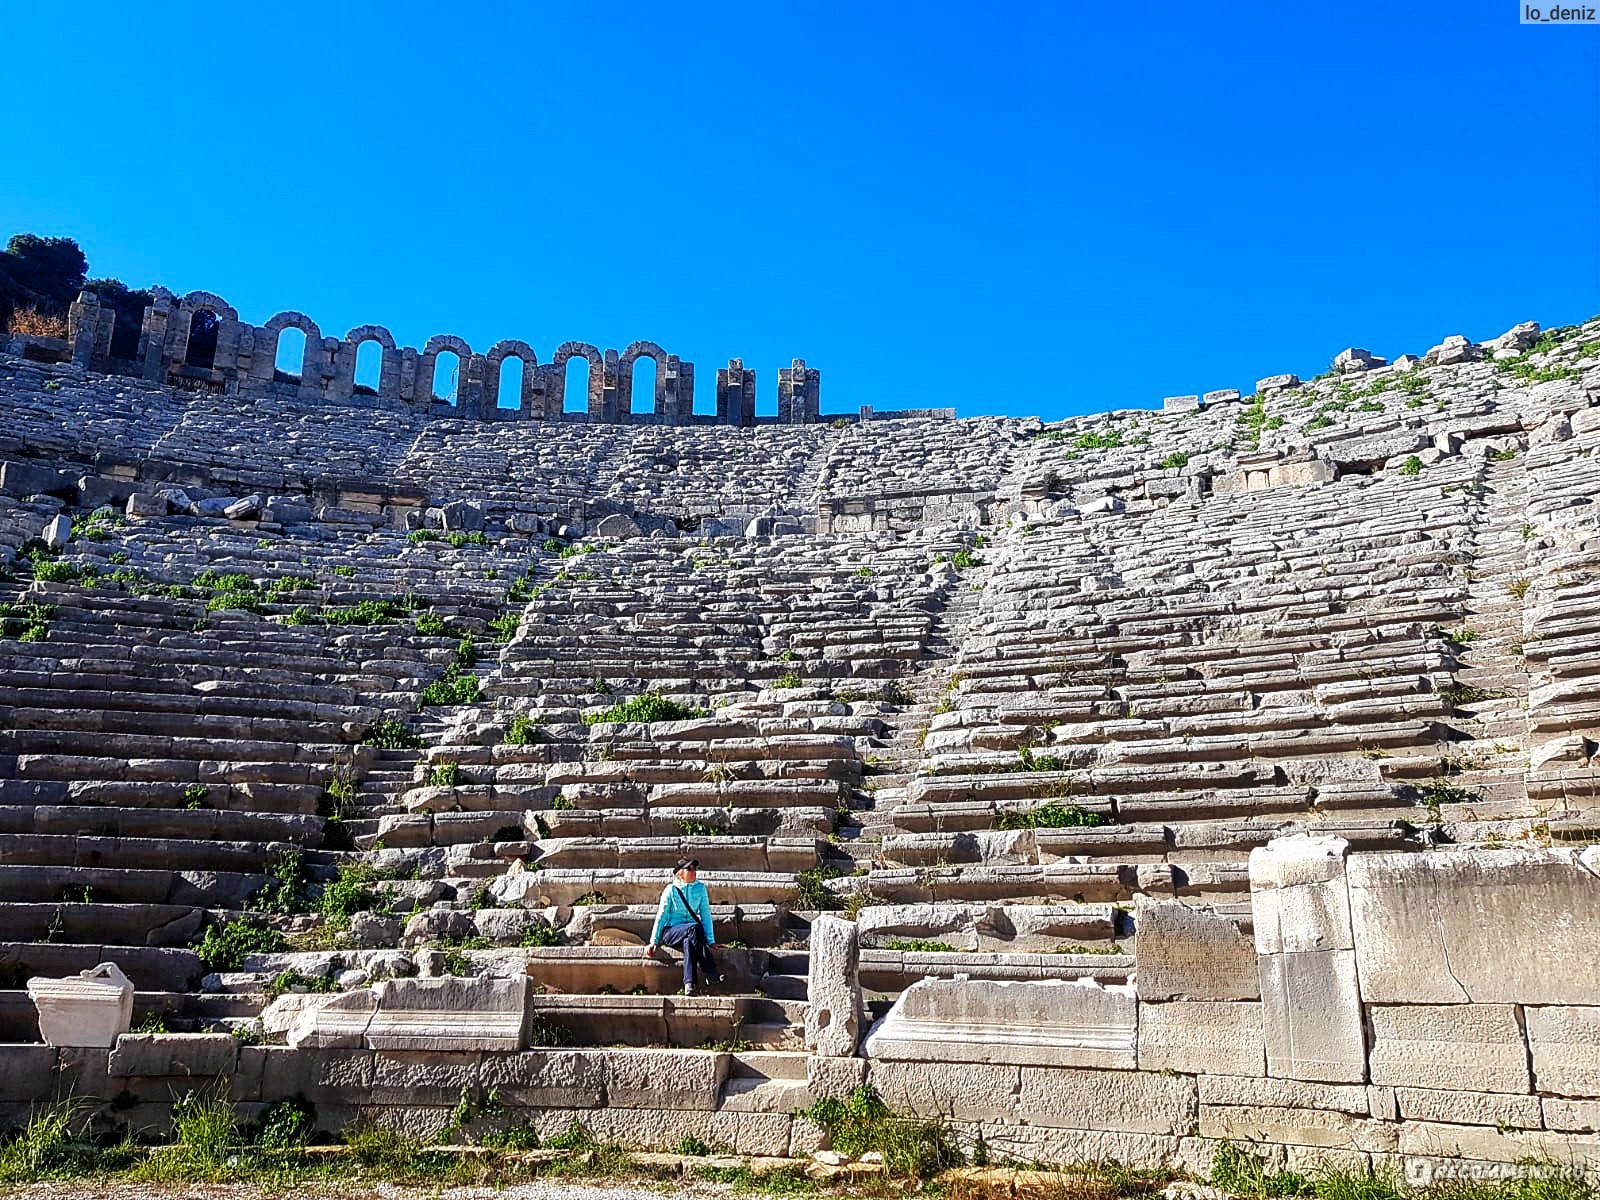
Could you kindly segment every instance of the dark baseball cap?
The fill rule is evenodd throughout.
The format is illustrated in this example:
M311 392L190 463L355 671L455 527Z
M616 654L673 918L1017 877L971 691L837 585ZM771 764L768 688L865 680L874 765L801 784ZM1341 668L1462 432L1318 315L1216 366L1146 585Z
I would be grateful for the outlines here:
M687 868L698 869L698 859L685 857L679 859L673 869L673 873L675 874Z

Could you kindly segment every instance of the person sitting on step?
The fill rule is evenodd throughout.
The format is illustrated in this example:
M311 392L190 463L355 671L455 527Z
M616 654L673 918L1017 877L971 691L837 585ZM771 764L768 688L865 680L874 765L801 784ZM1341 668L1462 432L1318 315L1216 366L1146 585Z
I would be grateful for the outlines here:
M663 890L654 926L644 952L644 957L653 957L658 945L665 945L681 950L683 958L683 993L688 996L697 994L696 971L706 985L720 984L722 978L712 953L715 942L707 887L696 879L698 859L680 858L674 868L673 878Z

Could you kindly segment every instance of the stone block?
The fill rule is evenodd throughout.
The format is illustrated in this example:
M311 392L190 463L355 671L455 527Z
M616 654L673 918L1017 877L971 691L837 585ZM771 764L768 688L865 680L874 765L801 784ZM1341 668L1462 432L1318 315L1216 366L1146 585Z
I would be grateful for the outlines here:
M1261 379L1256 382L1256 393L1266 393L1291 388L1299 385L1301 381L1297 375L1290 373L1275 375Z
M366 1028L365 1043L369 1048L383 1050L486 1051L518 1051L526 1045L529 1008L527 1001L532 982L526 977L511 978L446 976L441 978L388 980L375 986L376 1007Z
M1505 1093L1399 1087L1394 1090L1398 1111L1401 1119L1466 1124L1538 1128L1543 1124L1540 1101L1537 1096Z
M601 538L625 540L642 536L640 526L631 518L622 514L611 514L601 519L595 526L593 532L594 536Z
M1132 985L1103 986L1093 979L1035 982L1002 982L928 978L911 984L868 1037L866 1048L868 1058L951 1061L1056 1066L1136 1067L1136 1000Z
M41 539L52 549L61 549L67 545L71 537L71 518L62 514L50 519L44 526L40 535Z
M1217 404L1237 402L1241 401L1241 392L1237 389L1220 389L1204 393L1202 397L1202 404L1207 407Z
M369 1103L385 1106L411 1105L440 1106L454 1105L465 1089L469 1092L478 1084L480 1054L472 1051L379 1051L374 1054Z
M1513 1007L1492 1005L1419 1006L1371 1007L1368 1011L1373 1040L1370 1061L1372 1083L1435 1089L1524 1093L1530 1091L1527 1048Z
M1600 1132L1600 1100L1575 1100L1547 1097L1543 1101L1543 1111L1544 1123L1548 1129L1569 1132L1591 1133Z
M1272 486L1300 486L1331 482L1338 477L1337 468L1330 462L1318 458L1303 462L1279 464L1269 469L1269 478Z
M1399 1125L1399 1152L1404 1155L1518 1163L1534 1160L1566 1163L1600 1161L1600 1136L1549 1131L1528 1130L1410 1121Z
M285 1036L290 1048L325 1049L353 1049L366 1047L365 1036L376 1010L377 998L373 990L369 988L335 995L320 1004L297 1004Z
M125 514L128 518L137 519L164 517L167 513L167 502L163 496L147 493L135 493L127 499Z
M484 530L485 520L483 510L476 505L463 501L453 501L442 506L439 510L439 519L441 527L448 531L472 532Z
M1033 1125L1138 1133L1187 1134L1196 1120L1198 1105L1195 1081L1189 1077L1128 1071L1095 1071L1064 1068L1022 1067L1016 1103L1019 1119Z
M56 1047L29 1044L0 1044L0 1104L17 1103L34 1104L52 1097L58 1057Z
M504 1103L510 1106L540 1108L556 1107L577 1108L596 1108L604 1102L606 1085L606 1061L603 1055L583 1050L534 1050L512 1054L486 1053L482 1055L479 1073L480 1084L485 1090L498 1089Z
M1211 1000L1258 1000L1260 989L1254 941L1235 920L1180 901L1161 901L1142 895L1137 898L1135 949L1138 973L1138 990L1141 1000L1158 1001L1178 999Z
M1538 1091L1568 1097L1600 1097L1600 1006L1554 1006L1525 1009L1525 1016L1535 1084Z
M696 1050L640 1050L606 1050L604 1060L607 1074L606 1103L609 1107L634 1109L671 1108L699 1111L716 1110L722 1087L728 1077L732 1060L729 1054Z
M37 1010L40 1035L52 1046L111 1047L131 1026L134 985L115 963L101 963L72 977L58 979L41 977L28 980L26 989Z
M1141 1071L1171 1070L1194 1074L1231 1075L1260 1075L1265 1071L1261 1008L1259 1002L1175 1001L1139 1005L1138 1064Z
M1366 1078L1365 1040L1344 874L1347 843L1338 838L1299 835L1276 839L1250 853L1249 867L1268 1075L1335 1083L1363 1082Z
M1374 1004L1515 1003L1534 1005L1600 1005L1600 977L1592 967L1600 957L1600 875L1585 866L1577 850L1510 849L1357 855L1349 862L1349 894L1363 999Z
M926 1116L943 1115L959 1120L1016 1121L1021 1067L999 1064L882 1061L871 1064L869 1079L874 1088L892 1108L910 1108Z
M862 1030L862 1012L859 976L859 930L856 923L821 914L812 922L809 947L808 1004L805 1022L805 1045L811 1053L831 1057L850 1057L855 1055Z
M1329 1110L1364 1116L1370 1111L1370 1088L1359 1085L1339 1085L1243 1076L1207 1076L1198 1079L1199 1098L1201 1105Z
M326 1050L304 1051L291 1048L263 1047L261 1101L268 1103L302 1094L317 1105L360 1105L368 1103L374 1076L374 1053L363 1050Z
M846 1098L867 1080L868 1064L865 1059L853 1058L847 1059L810 1056L806 1059L807 1081L808 1088L814 1098Z
M1254 1142L1358 1150L1366 1152L1393 1152L1398 1145L1397 1125L1339 1111L1270 1107L1242 1107L1201 1105L1199 1112L1200 1136L1240 1142Z
M214 1077L231 1075L236 1067L239 1042L228 1033L196 1033L192 1034L122 1034L109 1055L108 1072L113 1077Z
M1163 412L1188 412L1197 410L1200 406L1200 397L1196 395L1187 395L1183 396L1171 396L1163 398Z

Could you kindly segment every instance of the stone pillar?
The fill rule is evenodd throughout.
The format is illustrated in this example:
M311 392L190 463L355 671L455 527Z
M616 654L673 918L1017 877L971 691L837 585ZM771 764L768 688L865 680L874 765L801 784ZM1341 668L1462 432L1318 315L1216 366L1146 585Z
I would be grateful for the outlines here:
M1357 976L1351 910L1345 865L1348 843L1341 838L1300 834L1276 839L1250 853L1249 868L1268 1076L1331 1083L1360 1083L1366 1080L1366 1045Z
M139 347L139 355L142 377L147 380L165 382L169 360L167 349L169 327L174 310L172 294L164 289L153 289L153 302L144 310Z
M717 370L717 424L748 426L755 422L755 372L744 367L741 358L730 359L728 367Z
M682 362L676 355L668 355L663 366L659 370L657 385L657 415L674 424L686 422L692 415L693 403L693 364Z
M102 365L109 356L115 313L110 307L100 305L97 294L83 290L69 309L68 326L68 338L72 348L72 361L80 367L93 368Z
M609 349L604 352L602 365L598 373L591 362L590 379L589 413L591 421L615 422L621 419L622 408L619 404L619 356L617 350Z
M818 421L820 417L820 372L806 367L804 359L793 359L791 368L780 368L778 375L779 421L786 424L800 424Z
M805 1044L809 1053L825 1057L846 1058L855 1056L862 1029L862 1011L859 978L859 930L855 922L820 914L811 925L809 951L808 1006L805 1028Z

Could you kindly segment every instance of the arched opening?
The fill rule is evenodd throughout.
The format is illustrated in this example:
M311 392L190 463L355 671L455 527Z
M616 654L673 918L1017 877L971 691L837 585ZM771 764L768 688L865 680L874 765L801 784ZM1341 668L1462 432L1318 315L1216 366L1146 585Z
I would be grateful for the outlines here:
M208 309L197 309L191 318L185 360L185 366L208 370L214 367L220 324L217 314Z
M445 350L438 352L435 359L431 398L433 402L455 406L458 400L461 369L461 358L453 351Z
M498 390L496 406L502 410L519 411L522 406L522 392L526 368L526 364L520 355L507 355L500 363Z
M357 345L353 393L357 395L376 396L380 394L382 370L383 346L379 340L368 338Z
M567 360L564 368L565 374L563 413L587 413L591 365L588 359L581 355L574 355Z
M640 356L633 361L631 391L630 412L634 414L654 414L658 372L657 364L653 358L646 356Z
M307 338L304 331L294 326L287 326L279 332L275 357L273 377L276 382L300 384L306 348Z

